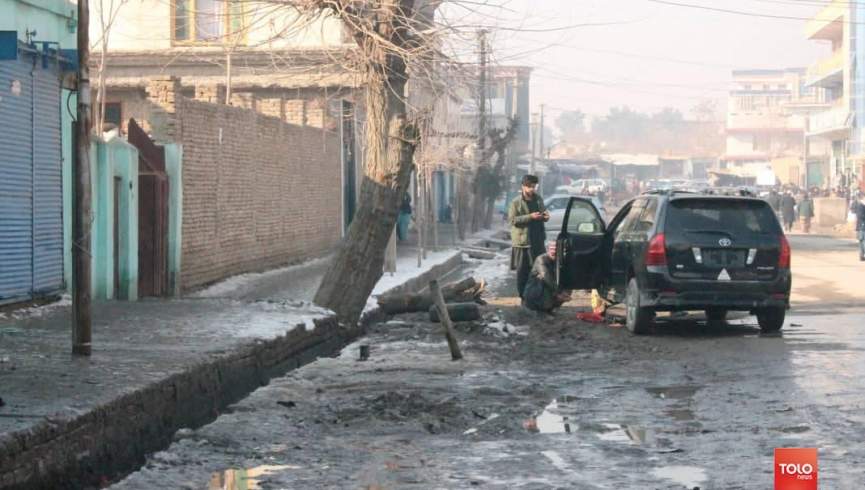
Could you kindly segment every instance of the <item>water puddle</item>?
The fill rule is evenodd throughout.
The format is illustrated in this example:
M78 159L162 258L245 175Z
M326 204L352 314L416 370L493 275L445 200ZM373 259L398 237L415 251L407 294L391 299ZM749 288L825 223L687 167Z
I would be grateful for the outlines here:
M632 425L608 423L581 426L567 415L569 401L573 401L577 398L570 396L565 396L555 399L538 415L525 421L523 425L527 431L545 434L570 434L581 430L593 433L602 441L639 445L646 444L650 439L650 433L647 429Z
M606 423L602 425L605 430L598 434L598 438L603 441L611 442L615 442L627 444L644 445L649 441L650 432L646 429L631 425L613 424Z
M260 489L259 483L268 476L278 472L290 469L300 469L300 466L284 465L264 465L248 469L231 469L212 474L207 490L245 490Z
M702 468L690 466L669 466L667 467L657 468L652 471L653 476L671 481L683 485L688 488L692 488L697 487L706 482L707 478L706 471Z
M543 411L542 413L535 418L527 421L528 429L534 431L545 434L566 433L570 433L577 428L571 424L567 416L559 415L559 403L558 399L554 399ZM532 428L532 421L535 422Z

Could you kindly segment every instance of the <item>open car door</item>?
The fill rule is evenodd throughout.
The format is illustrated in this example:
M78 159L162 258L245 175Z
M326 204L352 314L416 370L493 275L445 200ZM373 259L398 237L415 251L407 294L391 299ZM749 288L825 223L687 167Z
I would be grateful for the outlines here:
M605 262L608 256L606 234L606 225L598 210L589 199L572 197L568 205L556 245L557 279L559 288L565 290L588 290L598 288L604 281Z

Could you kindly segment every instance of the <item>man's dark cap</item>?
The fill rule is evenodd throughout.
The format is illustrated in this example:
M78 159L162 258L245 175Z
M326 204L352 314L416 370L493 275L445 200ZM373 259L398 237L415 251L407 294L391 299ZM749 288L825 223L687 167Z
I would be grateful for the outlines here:
M537 176L529 174L526 174L522 179L522 185L534 185L538 184L539 180Z

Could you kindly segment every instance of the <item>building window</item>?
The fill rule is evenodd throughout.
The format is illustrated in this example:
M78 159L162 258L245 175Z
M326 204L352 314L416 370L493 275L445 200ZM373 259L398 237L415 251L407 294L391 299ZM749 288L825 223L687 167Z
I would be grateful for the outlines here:
M120 102L108 102L105 104L104 125L113 125L113 127L120 128L122 121L122 107Z
M236 41L227 38L229 34L241 34L243 30L243 12L241 0L173 0L172 18L173 32L173 41L183 43L210 43L217 44Z

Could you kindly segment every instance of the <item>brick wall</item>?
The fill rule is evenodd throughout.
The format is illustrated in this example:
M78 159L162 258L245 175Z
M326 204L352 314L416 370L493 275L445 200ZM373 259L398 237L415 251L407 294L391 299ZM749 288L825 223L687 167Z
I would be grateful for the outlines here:
M175 140L183 145L183 211L181 289L187 291L239 273L262 270L323 254L334 247L341 237L341 156L338 136L332 132L289 124L276 117L265 116L250 109L217 104L183 97L175 80L152 80L147 90L151 104L149 113L138 116L150 119L153 136L158 141ZM196 96L210 98L215 95L205 91L197 91Z

